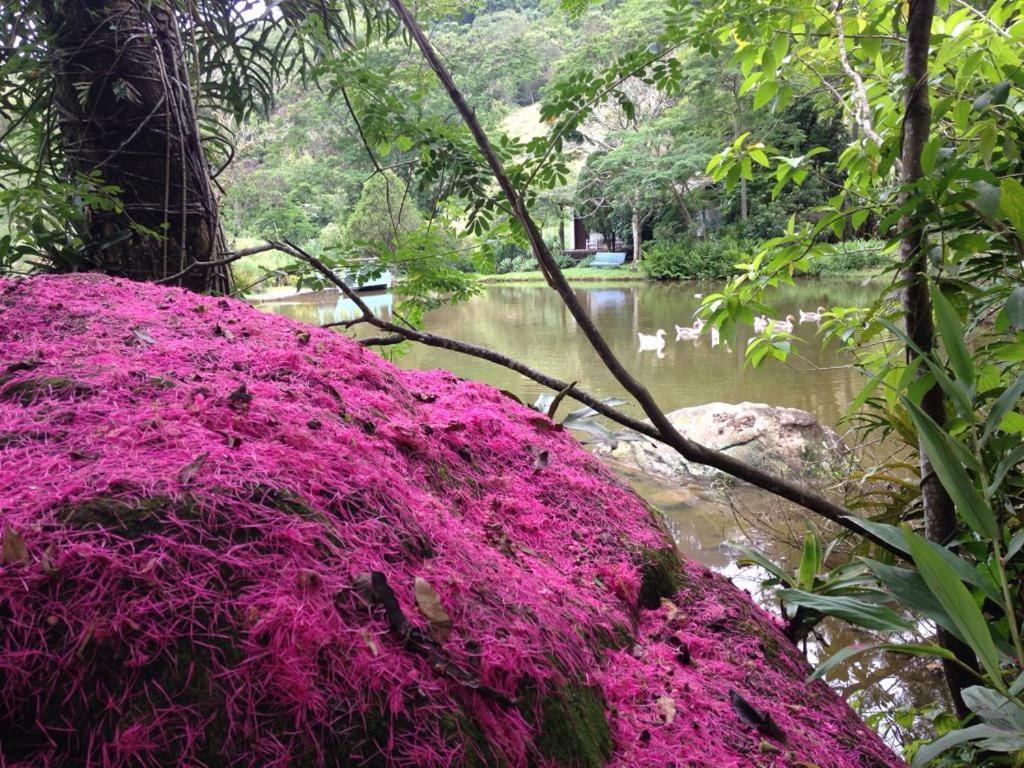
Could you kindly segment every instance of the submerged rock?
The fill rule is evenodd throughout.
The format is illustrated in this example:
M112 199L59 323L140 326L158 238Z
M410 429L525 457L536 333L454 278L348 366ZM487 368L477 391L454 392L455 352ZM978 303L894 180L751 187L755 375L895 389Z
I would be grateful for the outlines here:
M717 402L675 410L666 415L680 433L696 442L731 455L755 467L782 474L794 475L809 481L825 479L845 470L850 462L846 446L835 431L819 422L812 414L798 409L746 402L735 404ZM600 446L596 452L637 468L664 480L683 483L695 477L729 477L716 469L689 462L672 449L659 442L645 438L621 443L613 450Z
M770 618L732 585L692 562L680 562L655 514L555 424L493 389L440 372L401 371L340 335L261 313L242 303L86 274L0 283L0 744L0 765L409 766L687 766L873 768L902 764L824 683L805 684L808 667ZM736 712L737 694L758 717Z

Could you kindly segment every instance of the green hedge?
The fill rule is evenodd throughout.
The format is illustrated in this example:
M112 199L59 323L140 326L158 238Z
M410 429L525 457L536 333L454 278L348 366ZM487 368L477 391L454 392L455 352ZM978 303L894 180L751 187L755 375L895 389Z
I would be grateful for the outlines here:
M736 272L734 265L747 260L748 255L753 249L753 244L731 235L705 240L683 238L646 244L641 269L650 277L657 279L718 279L730 277Z
M829 245L827 252L811 257L809 267L801 273L814 276L823 275L840 274L857 271L878 270L893 266L895 261L895 255L885 252L885 243L879 240L855 240Z

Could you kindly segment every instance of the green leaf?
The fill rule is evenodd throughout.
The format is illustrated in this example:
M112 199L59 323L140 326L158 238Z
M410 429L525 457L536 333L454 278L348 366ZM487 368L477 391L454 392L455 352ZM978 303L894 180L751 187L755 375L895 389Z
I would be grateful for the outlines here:
M997 650L987 623L971 594L957 576L950 570L925 539L905 527L904 536L918 570L930 590L957 626L962 637L975 653L994 684L1001 685L999 658Z
M933 292L933 302L935 309L938 330L950 359L950 364L959 380L971 387L974 382L974 370L972 360L964 339L962 324L956 311L941 291L936 286Z
M996 400L993 404L985 423L985 428L980 440L983 445L995 430L999 428L1005 415L1018 404L1024 392L1024 374L1020 375Z
M954 655L946 649L936 646L909 644L873 643L873 644L849 646L841 649L816 667L812 674L808 678L808 682L818 679L829 673L834 668L858 655L877 650L883 650L906 655L919 656L932 656L949 659L953 659Z
M984 537L991 539L998 535L998 526L993 512L975 486L961 463L957 461L949 443L955 440L938 426L920 407L902 394L901 399L916 427L923 446L941 483L954 502L958 511L971 528Z
M987 724L1000 728L1019 731L1024 737L1024 709L1014 703L1012 699L1005 694L988 687L976 685L964 689L962 693L964 703Z
M753 108L756 110L761 108L767 104L776 95L778 88L777 84L773 81L767 80L760 85L755 93L753 101Z
M867 603L853 597L817 595L794 589L784 589L779 591L778 596L784 602L804 607L826 615L835 616L858 626L879 631L905 631L914 629L914 625L886 606Z
M952 731L932 742L921 747L915 755L911 763L911 768L921 768L943 753L954 747L967 742L978 741L989 737L1003 734L1004 732L985 724L980 724Z
M959 631L952 619L928 588L920 574L915 571L887 565L868 558L861 558L881 584L885 586L900 603L916 613L935 622L958 637Z
M1020 236L1024 236L1024 185L1012 178L1004 178L1000 184L1000 195L999 204L1001 212L1010 222Z
M1024 286L1015 286L1008 297L1004 310L1008 321L1011 328L1015 330L1024 330Z
M1008 563L1024 546L1024 528L1021 528L1014 534L1009 543L1006 552L1005 559Z
M902 529L897 526L846 515L845 519L867 531L909 557L910 553L906 545Z
M820 539L814 527L807 523L804 544L804 549L798 571L798 586L803 589L809 590L813 589L815 578L822 565L823 557Z
M738 566L757 565L767 571L784 586L791 586L792 578L783 568L769 559L758 551L744 546L738 547L743 554L737 561Z

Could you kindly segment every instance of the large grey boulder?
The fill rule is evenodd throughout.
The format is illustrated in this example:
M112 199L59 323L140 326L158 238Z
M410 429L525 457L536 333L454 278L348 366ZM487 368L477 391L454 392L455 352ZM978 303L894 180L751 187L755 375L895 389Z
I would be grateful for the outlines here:
M849 462L848 449L835 431L819 422L812 414L798 409L746 402L736 404L716 402L672 411L667 414L674 426L687 438L735 457L755 467L811 481L822 481L843 471ZM605 448L596 450L615 460L638 468L651 475L672 482L684 482L695 477L725 476L717 470L689 462L668 446L645 437L640 440L620 443L615 449Z

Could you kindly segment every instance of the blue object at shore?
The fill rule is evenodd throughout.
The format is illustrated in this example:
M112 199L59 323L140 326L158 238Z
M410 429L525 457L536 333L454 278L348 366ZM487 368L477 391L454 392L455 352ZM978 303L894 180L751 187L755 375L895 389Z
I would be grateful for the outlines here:
M609 267L616 267L621 266L624 262L626 257L626 253L620 252L597 252L594 256L589 265L591 267L602 268Z

